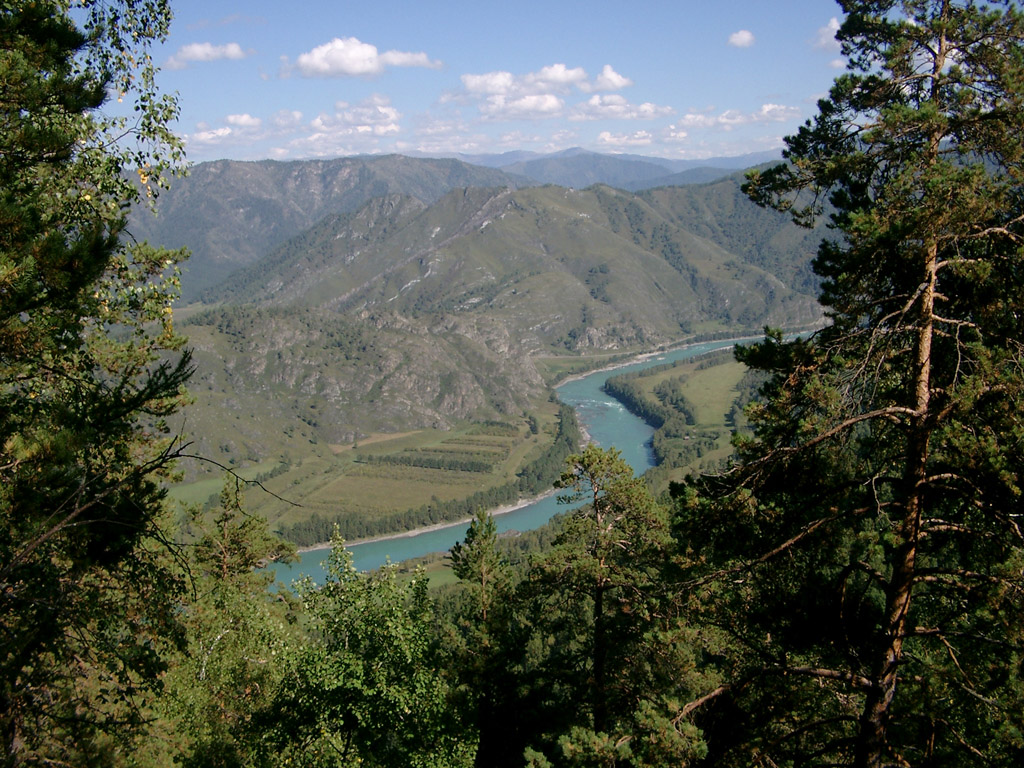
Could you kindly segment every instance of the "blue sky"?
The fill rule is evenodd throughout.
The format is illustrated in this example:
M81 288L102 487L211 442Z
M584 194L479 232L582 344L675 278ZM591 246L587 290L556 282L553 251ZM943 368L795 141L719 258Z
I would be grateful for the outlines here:
M182 105L178 131L185 136L190 160L331 157L375 153L498 153L513 150L548 152L579 146L595 151L696 159L774 149L808 117L843 65L833 36L840 8L831 0L678 0L670 2L473 1L318 0L293 2L250 0L246 3L176 0L171 37L155 51L164 91L177 91Z

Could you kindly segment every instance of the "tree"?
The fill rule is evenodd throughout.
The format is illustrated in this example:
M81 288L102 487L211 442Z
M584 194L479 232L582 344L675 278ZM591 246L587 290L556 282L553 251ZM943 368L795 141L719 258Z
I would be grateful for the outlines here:
M341 539L335 535L329 560L327 582L318 586L307 580L297 586L306 616L306 638L287 655L285 674L273 704L256 724L266 747L265 764L276 766L294 759L310 766L472 766L473 745L456 713L448 710L449 683L439 664L431 641L433 614L426 590L426 581L419 573L405 585L398 582L397 567L389 564L372 575L357 572Z
M236 475L226 479L220 495L219 508L208 523L202 510L193 510L192 524L201 534L192 547L192 560L202 575L221 583L240 580L244 587L256 593L265 592L274 579L268 572L255 576L253 572L270 562L287 561L294 557L294 548L271 533L264 518L248 514L243 510L241 502L241 481Z
M444 649L452 654L452 664L458 673L463 694L474 714L478 739L475 761L476 766L499 766L513 756L508 753L509 733L516 729L501 706L514 684L514 673L509 662L517 651L514 627L513 574L505 554L498 549L497 527L491 514L481 507L470 524L464 541L457 543L450 552L453 572L460 580L459 588L448 592L447 609L440 612L451 617L442 635Z
M559 485L567 492L558 498L565 503L587 502L567 516L550 552L534 566L522 590L527 596L533 593L533 646L547 650L538 662L534 687L542 689L550 714L543 739L535 739L527 754L532 765L631 766L678 764L701 754L703 747L695 729L681 715L680 705L698 687L688 628L681 622L675 595L665 589L664 577L671 547L665 510L654 499L617 450L588 445L581 453L569 457Z
M458 543L451 549L452 570L459 579L472 584L478 596L481 625L486 626L488 618L488 610L494 599L494 594L500 587L505 566L501 555L496 548L497 538L497 529L493 517L481 507L471 522L464 541Z
M272 591L273 573L261 568L265 563L292 557L295 551L269 533L265 519L246 514L241 506L239 481L228 479L221 494L220 507L212 518L197 509L193 514L194 539L188 547L189 586L179 610L187 644L163 677L163 689L154 711L162 726L149 743L149 752L157 752L161 744L183 766L235 766L251 764L258 757L261 738L251 725L272 704L285 671L284 658L302 640L297 625L297 604L288 590Z
M42 2L0 2L0 693L0 727L5 765L47 760L102 763L142 724L137 696L157 686L161 648L174 637L175 618L168 592L176 585L162 561L164 497L161 481L174 458L165 420L179 406L191 366L171 322L170 304L176 289L175 263L182 255L128 242L124 226L129 205L155 195L181 157L180 145L167 126L175 111L174 100L158 96L147 46L165 35L170 16L166 3L155 0L74 3ZM108 90L135 104L131 119L102 113Z
M569 491L559 497L560 503L572 504L585 500L588 504L570 517L555 543L555 551L546 569L561 581L571 580L571 588L587 596L592 608L591 623L590 662L592 678L591 705L594 730L605 731L609 722L609 701L608 658L610 651L608 622L617 607L609 603L613 598L631 613L638 609L633 600L645 601L659 564L660 552L666 542L666 526L653 499L615 448L605 451L590 443L582 453L569 457L559 485Z
M738 447L740 462L727 476L702 483L703 499L683 504L679 535L692 547L691 584L704 590L708 621L731 633L730 683L707 694L701 716L717 764L736 762L880 765L1020 764L1022 745L1021 675L1024 541L1019 521L1024 435L1020 403L1024 382L1024 226L1024 17L1014 3L964 0L842 0L847 16L838 33L850 70L837 79L815 118L787 140L786 163L751 177L746 190L758 202L791 212L799 223L809 223L829 205L834 236L822 243L814 265L831 325L807 339L785 342L775 333L737 355L750 366L774 374L749 414L756 436ZM749 715L750 732L714 739L721 722L737 722L736 708Z

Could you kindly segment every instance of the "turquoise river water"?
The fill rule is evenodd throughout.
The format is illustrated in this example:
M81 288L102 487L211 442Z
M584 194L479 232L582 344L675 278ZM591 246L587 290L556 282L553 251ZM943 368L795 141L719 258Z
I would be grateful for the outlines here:
M616 400L602 391L604 383L611 376L684 359L733 345L736 340L723 340L692 345L645 358L639 362L595 372L583 377L568 380L556 389L560 400L576 409L580 421L595 443L603 447L615 447L638 474L654 465L650 445L653 429L630 413ZM449 549L464 538L469 523L462 522L448 526L347 545L353 556L354 565L361 570L369 570L379 567L389 560L395 562ZM498 531L531 530L545 524L555 513L566 510L553 493L540 499L495 517ZM322 581L325 573L323 562L327 558L328 549L312 549L302 553L297 563L273 565L279 580L287 583L301 575L309 575L316 581Z

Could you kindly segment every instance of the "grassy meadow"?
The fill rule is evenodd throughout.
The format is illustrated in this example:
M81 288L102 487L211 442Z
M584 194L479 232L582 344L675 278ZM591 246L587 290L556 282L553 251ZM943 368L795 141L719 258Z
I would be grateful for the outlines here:
M243 493L247 511L266 517L273 528L290 525L317 515L330 518L347 511L374 520L436 500L444 501L465 498L476 492L516 480L517 471L549 447L557 432L557 404L546 401L537 403L530 415L536 420L535 434L527 417L497 424L463 423L450 430L426 429L401 433L368 435L348 445L330 445L328 450L312 451L305 443L292 461L267 461L230 468L243 480L260 482L248 485ZM228 473L219 471L173 487L170 497L186 505L215 504ZM288 442L283 441L280 451L287 452Z

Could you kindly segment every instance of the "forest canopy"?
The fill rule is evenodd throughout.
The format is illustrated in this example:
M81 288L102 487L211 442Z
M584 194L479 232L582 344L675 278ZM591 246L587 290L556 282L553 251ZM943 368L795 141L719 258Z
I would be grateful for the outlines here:
M157 93L147 48L165 33L170 16L165 3L126 2L88 2L74 11L64 2L4 2L0 11L0 498L0 723L6 763L92 762L113 743L141 727L136 697L157 685L161 649L174 639L174 584L163 561L164 480L175 449L166 436L166 418L179 407L191 363L172 324L170 305L176 294L175 265L183 255L132 243L124 230L127 207L153 196L181 160L181 145L168 128L175 102ZM102 111L112 92L136 107L131 118L112 117Z
M785 163L750 173L745 190L756 203L786 212L804 226L825 215L832 229L814 261L829 325L795 340L774 329L736 354L753 371L744 384L745 421L728 468L672 485L672 494L656 498L613 448L575 447L575 420L563 407L557 441L499 493L536 492L554 479L566 502L584 503L539 532L503 539L483 509L444 510L473 516L468 535L450 554L454 583L438 588L394 565L360 574L336 536L325 583L272 589L265 564L291 552L242 506L238 479L229 478L214 510L195 509L175 530L165 494L179 446L166 420L183 406L192 361L171 320L178 262L184 256L135 243L125 228L127 208L156 196L183 159L171 129L176 103L158 92L149 52L170 24L169 5L158 0L85 1L0 2L0 723L4 765L209 766L797 766L1020 765L1024 756L1024 535L1020 523L1024 445L1024 15L1015 3L958 0L844 0L839 38L848 64L811 120L786 141ZM650 417L684 434L696 418L679 379L665 378ZM614 384L639 410L644 393L627 377ZM106 110L112 98L129 102L131 119Z

